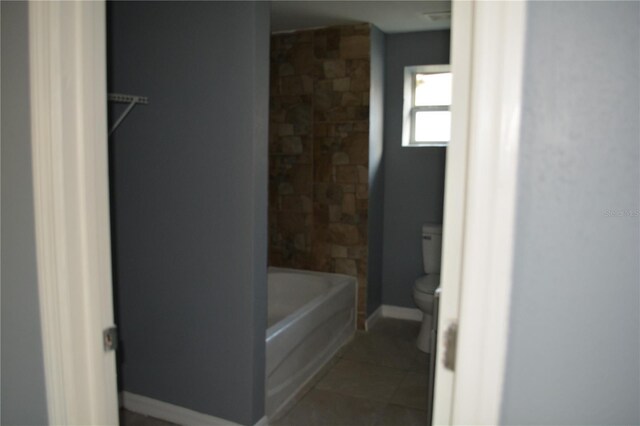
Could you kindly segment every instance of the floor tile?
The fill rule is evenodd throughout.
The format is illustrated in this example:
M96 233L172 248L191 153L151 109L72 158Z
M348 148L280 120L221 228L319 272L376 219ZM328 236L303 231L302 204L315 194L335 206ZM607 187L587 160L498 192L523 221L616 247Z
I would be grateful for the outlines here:
M386 404L375 401L347 396L325 390L311 389L305 396L290 412L272 424L272 426L370 426L379 422Z
M415 343L420 330L421 322L388 318L382 318L375 323L369 332L372 334L384 335L408 341Z
M317 389L327 390L347 395L375 400L385 402L389 400L399 386L406 374L403 370L376 365L369 363L360 362L342 359L320 380L316 386Z
M429 373L430 363L430 354L417 350L416 355L416 359L415 368L410 370L418 372L425 374Z
M415 343L420 323L382 318L369 332L358 332L353 340L341 350L334 359L335 363L306 394L301 394L297 403L279 419L270 424L276 426L409 426L426 424L427 392L427 375L429 367L429 355L418 350Z
M383 410L382 414L378 420L376 420L375 426L425 426L427 423L427 412L410 408L400 406L392 404L388 404Z
M391 398L390 403L421 410L427 410L427 395L428 375L410 371L406 375Z
M410 348L407 344L406 348L409 354L415 354L416 360L410 363L407 368L413 371L424 373L429 373L429 354L421 351L415 345L420 328L421 322L388 318L383 318L377 321L369 332L371 334L385 336L410 342L414 345Z
M358 333L342 354L342 358L362 362L369 362L378 365L405 370L415 370L417 367L417 355L415 344L404 340L389 336L369 333Z

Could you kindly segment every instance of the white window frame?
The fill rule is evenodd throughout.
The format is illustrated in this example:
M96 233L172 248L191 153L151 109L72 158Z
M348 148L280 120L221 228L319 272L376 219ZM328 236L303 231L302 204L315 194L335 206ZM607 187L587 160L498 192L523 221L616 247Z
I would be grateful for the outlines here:
M404 74L403 129L402 147L446 147L450 141L419 142L415 140L415 117L417 112L428 111L450 111L450 105L446 106L415 106L415 78L416 74L432 74L447 73L451 72L451 68L449 64L443 64L439 65L427 65L409 66L405 67Z

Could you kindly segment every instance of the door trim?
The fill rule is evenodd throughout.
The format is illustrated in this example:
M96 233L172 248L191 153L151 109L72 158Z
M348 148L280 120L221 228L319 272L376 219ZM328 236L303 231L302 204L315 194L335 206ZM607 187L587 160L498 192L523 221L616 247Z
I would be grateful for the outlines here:
M106 38L105 5L103 1L85 2L47 2L31 1L29 7L30 88L34 196L38 282L49 424L118 424L115 359L115 352L103 352L102 330L113 325L113 315L108 196L108 170L106 112Z
M503 395L512 276L517 174L525 42L526 2L468 2L455 0L453 5L452 42L452 68L454 75L454 95L452 109L454 127L447 155L442 278L443 287L439 320L442 325L438 334L438 356L434 424L499 424ZM455 320L459 322L455 373L445 369L441 361L444 348L444 330Z
M465 215L469 121L469 103L472 68L472 46L474 2L454 1L452 5L451 60L451 69L453 77L452 109L452 124L451 139L447 148L446 166L441 277L441 292L440 296L437 341L437 353L432 424L451 425L455 375L442 364L444 349L444 331L449 325L458 321L460 290L462 279L462 258L464 243L464 233Z

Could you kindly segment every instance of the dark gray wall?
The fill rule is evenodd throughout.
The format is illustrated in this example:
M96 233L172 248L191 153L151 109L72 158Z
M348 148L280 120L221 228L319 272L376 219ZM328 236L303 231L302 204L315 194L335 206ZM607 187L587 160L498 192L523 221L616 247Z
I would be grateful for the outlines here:
M122 385L124 390L244 424L253 424L264 415L264 386L266 307L267 129L268 107L269 4L264 2L113 2L109 10L109 91L149 96L149 105L136 107L111 138L114 235L118 308L117 312L122 338Z
M528 6L522 126L517 209L514 280L502 419L502 424L640 424L640 369L639 337L640 331L639 210L640 156L640 4L636 2L530 2Z
M35 238L30 127L28 26L28 4L24 2L4 2L0 3L1 27L1 107L2 111L1 136L2 143L1 150L1 318L1 424L44 424L48 423L39 306Z
M411 294L415 279L423 274L421 241L422 224L426 222L442 223L443 211L445 160L446 148L414 147L402 147L403 81L404 67L412 65L449 64L450 31L432 31L424 32L386 35L386 43L384 153L384 239L382 304L416 308Z
M384 182L383 152L384 128L384 98L385 34L373 25L370 33L371 47L370 103L369 156L369 172L368 241L368 262L367 315L371 315L382 303L382 266L383 244Z

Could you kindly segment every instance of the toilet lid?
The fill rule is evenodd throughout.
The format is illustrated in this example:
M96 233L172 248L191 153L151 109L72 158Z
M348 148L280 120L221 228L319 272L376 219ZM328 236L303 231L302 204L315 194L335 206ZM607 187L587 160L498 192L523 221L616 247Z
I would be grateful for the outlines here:
M417 279L415 286L418 291L430 294L434 294L436 289L440 286L440 274L428 274Z

